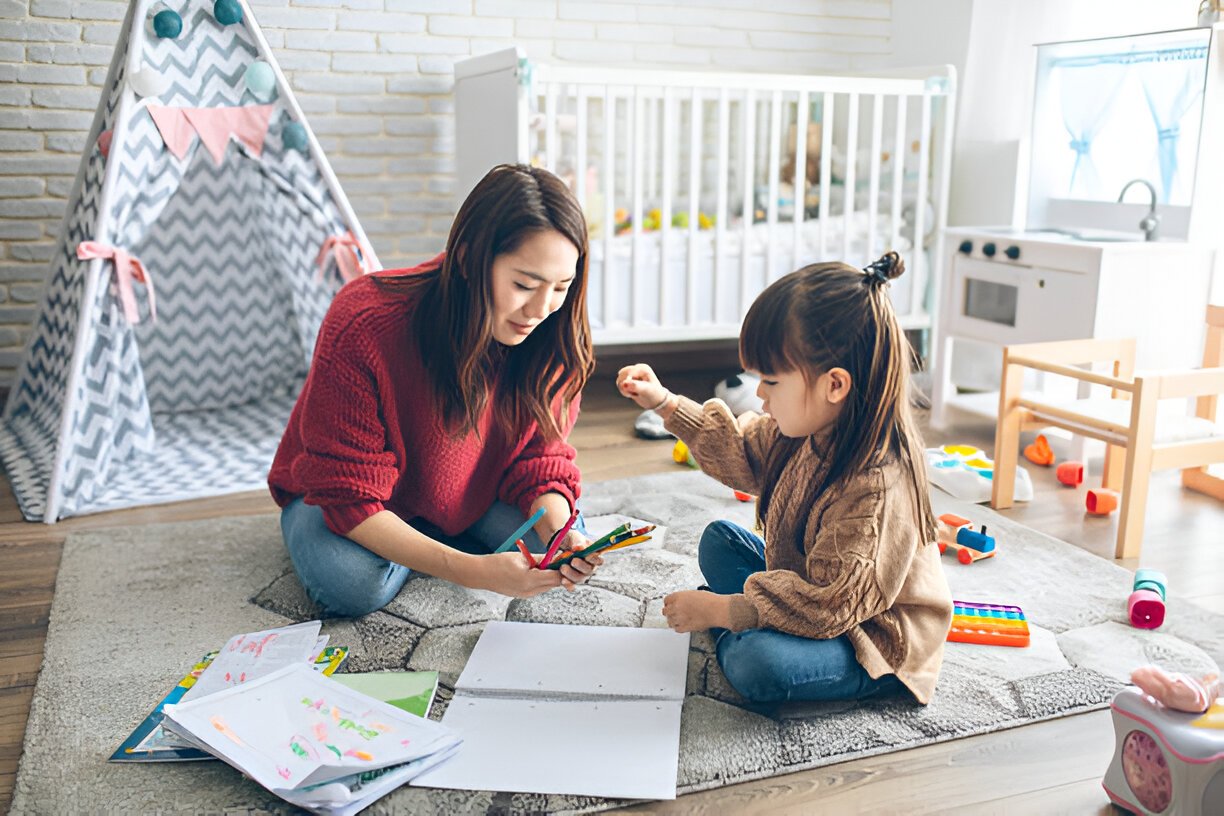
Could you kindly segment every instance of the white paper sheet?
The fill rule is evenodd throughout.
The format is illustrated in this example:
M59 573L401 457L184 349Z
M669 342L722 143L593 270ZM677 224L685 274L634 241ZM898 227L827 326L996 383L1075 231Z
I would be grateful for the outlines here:
M675 798L681 715L687 675L689 636L658 629L580 626L494 621L487 625L457 683L456 692L442 720L463 738L463 747L454 758L415 779L411 784L444 788L663 799Z
M689 635L676 633L670 630L493 621L488 623L456 684L456 690L526 692L545 696L570 695L597 697L609 695L659 699L683 699L687 673Z
M657 799L675 799L682 700L553 701L545 702L522 699L456 696L449 705L443 722L463 737L463 747L449 761L419 776L410 784L443 788Z
M311 662L311 657L321 651L315 649L322 623L316 620L283 627L238 635L231 638L180 701L184 703L260 678L288 665Z

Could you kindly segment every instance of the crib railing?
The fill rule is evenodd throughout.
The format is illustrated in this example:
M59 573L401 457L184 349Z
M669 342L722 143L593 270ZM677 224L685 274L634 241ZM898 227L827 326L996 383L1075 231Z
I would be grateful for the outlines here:
M530 64L514 48L456 65L456 92L459 192L464 196L489 167L501 161L534 162L566 178L587 212L592 244L590 308L597 344L733 337L757 292L785 272L818 260L844 260L860 267L891 248L903 252L908 272L897 283L894 298L903 326L919 330L931 326L926 289L941 256L948 193L955 82L953 67L885 76L822 76L607 69ZM814 122L819 124L818 172L807 166Z

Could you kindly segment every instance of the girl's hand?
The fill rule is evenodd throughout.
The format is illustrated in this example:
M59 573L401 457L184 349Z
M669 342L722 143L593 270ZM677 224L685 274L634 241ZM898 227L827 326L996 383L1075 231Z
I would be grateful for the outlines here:
M559 568L562 579L561 585L568 590L573 591L577 584L584 583L592 576L596 568L604 563L602 557L598 554L593 554L584 559L574 558ZM586 548L592 543L586 536L575 530L570 530L567 534L565 539L554 559L564 558L569 553L578 552Z
M562 577L558 570L539 570L527 564L521 552L513 551L476 557L473 587L491 590L514 598L529 598L562 585Z
M643 409L656 409L669 393L650 366L645 364L635 364L622 368L618 373L616 383L619 393L632 400Z
M717 627L730 628L730 605L727 597L706 591L688 590L670 594L665 598L662 611L671 629L679 633L685 633Z

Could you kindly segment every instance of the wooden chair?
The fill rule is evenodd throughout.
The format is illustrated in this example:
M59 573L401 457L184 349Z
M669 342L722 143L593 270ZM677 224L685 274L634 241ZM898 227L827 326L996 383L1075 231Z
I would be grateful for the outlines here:
M1184 486L1224 501L1224 479L1210 474L1204 466L1224 462L1224 426L1215 422L1219 395L1224 392L1224 306L1207 307L1207 339L1202 370L1134 373L1135 341L1094 339L1005 346L991 503L994 508L1012 507L1021 431L1054 426L1107 443L1102 487L1121 491L1119 527L1115 558L1137 557L1140 553L1149 480L1152 471L1181 467ZM1110 396L1057 402L1020 393L1026 368L1066 376L1080 382L1110 387ZM1197 397L1195 416L1156 410L1160 401ZM1111 375L1075 367L1076 365L1110 363Z

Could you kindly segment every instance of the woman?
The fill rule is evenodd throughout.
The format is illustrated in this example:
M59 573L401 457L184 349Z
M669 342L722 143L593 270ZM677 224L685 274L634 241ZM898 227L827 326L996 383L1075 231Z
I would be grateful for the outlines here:
M443 254L416 268L375 273L351 282L338 293L321 326L308 378L293 411L269 475L271 493L282 508L281 529L295 569L310 597L332 615L358 616L379 609L395 597L412 569L469 587L522 597L586 581L600 561L596 556L556 570L534 570L519 550L489 554L539 508L545 513L523 539L534 553L569 521L580 491L580 475L567 437L577 417L581 391L594 365L586 308L587 230L581 208L566 186L549 172L523 165L494 167L469 195L456 216ZM580 519L561 544L567 551L587 544Z

